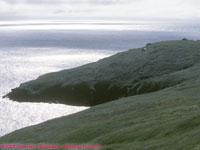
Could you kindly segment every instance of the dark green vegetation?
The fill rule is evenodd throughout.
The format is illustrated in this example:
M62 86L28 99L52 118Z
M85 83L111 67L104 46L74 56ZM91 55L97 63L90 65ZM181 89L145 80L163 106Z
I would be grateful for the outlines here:
M89 64L76 68L48 74L39 77L38 79L21 84L18 88L12 90L7 96L11 99L18 101L47 102L57 101L61 103L73 105L79 105L92 106L114 100L124 97L147 93L156 91L182 83L185 79L179 72L189 68L200 62L200 42L194 41L183 40L181 41L172 41L149 44L144 48L135 49L120 53L108 58L103 59L97 62Z
M140 95L131 96L95 106L87 110L71 115L51 120L38 125L25 128L12 133L0 138L0 145L5 144L30 144L65 145L69 144L80 145L101 145L104 150L200 150L200 42L183 40L184 41L176 41L162 42L149 45L145 51L141 49L131 50L125 53L121 53L107 59L102 60L93 65L101 66L101 61L106 66L110 66L120 56L126 60L119 60L127 63L123 69L117 70L116 68L122 64L114 65L113 69L115 68L120 80L116 80L116 84L121 85L125 85L132 83L131 88L134 92L134 87L137 89L135 93ZM135 73L137 77L133 76L133 80L123 72L128 72L132 75ZM130 69L131 65L140 67L135 68ZM39 78L41 81L43 77L47 78L48 74ZM109 74L102 79L113 76ZM134 65L129 63L134 61ZM53 74L48 75L52 78ZM121 83L123 78L124 83ZM123 57L125 54L127 58ZM83 67L89 67L87 65Z

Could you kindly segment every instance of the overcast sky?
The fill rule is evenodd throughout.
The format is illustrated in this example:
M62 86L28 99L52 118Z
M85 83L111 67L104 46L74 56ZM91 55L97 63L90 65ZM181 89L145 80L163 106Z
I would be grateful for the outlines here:
M14 20L18 19L22 20L31 19L93 19L146 19L196 19L200 18L200 0L0 0L0 20Z

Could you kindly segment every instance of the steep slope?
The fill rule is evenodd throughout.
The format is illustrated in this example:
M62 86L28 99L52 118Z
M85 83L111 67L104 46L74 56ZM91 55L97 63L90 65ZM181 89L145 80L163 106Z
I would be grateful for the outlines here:
M182 83L159 91L125 98L95 106L87 110L72 115L51 120L38 125L29 127L22 129L0 138L0 145L6 144L35 145L55 145L60 146L72 144L75 145L100 145L103 150L153 150L198 150L200 147L199 141L200 137L200 63L181 71L177 71L176 75L185 79Z
M193 41L183 40L181 41L169 41L150 44L144 48L134 49L114 55L108 58L103 59L97 62L89 64L76 68L53 73L46 74L39 77L38 79L21 84L18 88L12 90L7 96L11 99L22 102L26 101L35 102L58 102L71 105L79 105L92 106L114 100L124 97L147 93L157 91L182 83L186 79L177 73L179 71L183 71L199 63L200 61L200 41Z

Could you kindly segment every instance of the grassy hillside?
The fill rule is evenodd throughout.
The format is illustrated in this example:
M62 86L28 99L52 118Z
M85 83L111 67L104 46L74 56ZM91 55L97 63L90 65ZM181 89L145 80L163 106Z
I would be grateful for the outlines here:
M68 116L55 119L35 126L29 127L19 130L1 138L0 139L0 145L5 144L11 144L15 143L20 144L36 144L61 145L72 144L76 145L80 144L91 145L101 145L106 150L144 150L142 149L149 150L200 150L200 144L199 142L200 136L200 79L198 74L198 76L177 86L156 92L120 99L119 100L95 106L82 112ZM200 65L193 70L198 70L200 74Z
M12 90L7 96L11 99L18 101L48 102L57 101L61 103L73 105L79 105L92 106L125 97L157 91L180 83L185 80L178 72L186 69L200 62L200 41L193 41L183 40L181 41L170 41L151 44L145 47L146 48L133 49L126 52L119 53L113 56L106 58L94 63L89 64L79 67L58 72L46 74L39 77L38 79L21 84L18 88Z
M136 83L141 83L136 90L144 92L139 92L134 96L130 96L118 99L117 100L94 106L89 109L72 115L59 118L48 121L41 124L29 127L19 130L0 138L0 145L5 144L29 144L38 145L42 144L53 145L67 145L71 144L76 145L101 145L103 150L181 150L200 150L200 64L199 60L200 52L200 42L190 41L171 41L167 42L162 42L150 45L144 53L139 48L135 52L131 50L126 53L138 53L138 56L146 58L151 65L147 64L143 67L137 67L144 71L144 74L152 74L151 77L142 79ZM120 55L125 55L125 53L120 53L110 58L114 59ZM150 89L155 86L160 88L154 88L157 90L145 90ZM159 53L164 53L165 55L160 56ZM158 57L161 62L157 62ZM150 56L155 59L149 59ZM133 64L136 66L141 64ZM157 46L161 48L156 49ZM127 70L130 72L135 71ZM124 67L124 70L128 68ZM180 67L182 63L182 68ZM107 61L108 59L103 60Z

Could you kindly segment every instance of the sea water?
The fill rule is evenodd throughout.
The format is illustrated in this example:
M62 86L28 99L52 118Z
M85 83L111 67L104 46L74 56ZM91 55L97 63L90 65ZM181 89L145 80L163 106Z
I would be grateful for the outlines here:
M199 26L179 25L173 26L175 25L158 24L139 22L126 22L86 21L74 21L56 22L50 21L35 23L37 22L16 22L0 22L0 137L11 132L24 127L40 123L53 118L78 112L88 108L89 107L79 107L60 104L36 103L21 103L6 99L2 99L1 97L9 92L13 88L17 87L21 83L32 80L45 73L59 71L59 70L71 68L82 65L87 63L96 61L102 58L110 56L118 52L124 51L129 49L143 46L147 43L165 40L179 40L185 37L194 40L200 39Z

